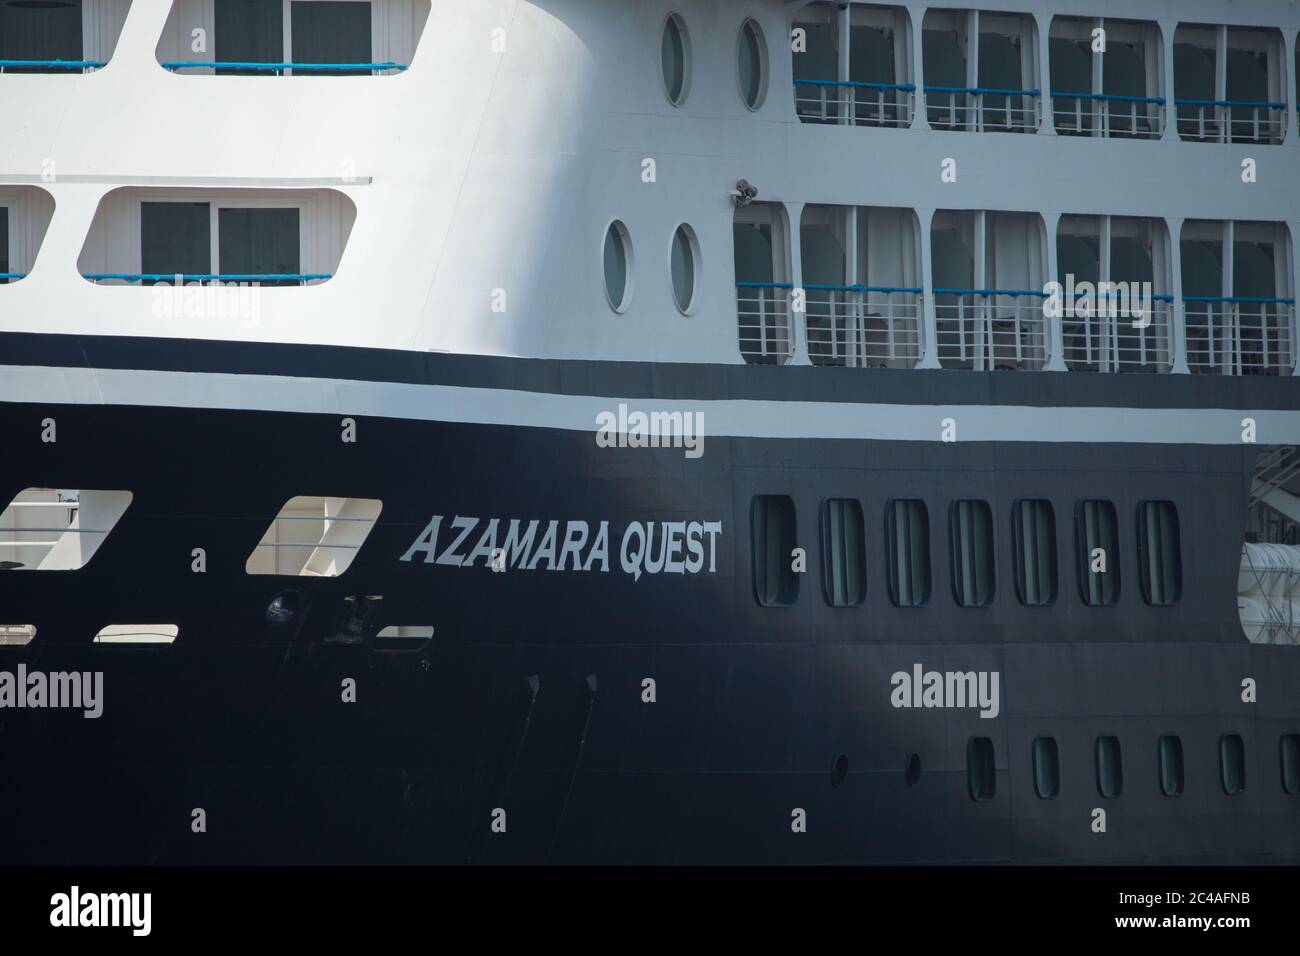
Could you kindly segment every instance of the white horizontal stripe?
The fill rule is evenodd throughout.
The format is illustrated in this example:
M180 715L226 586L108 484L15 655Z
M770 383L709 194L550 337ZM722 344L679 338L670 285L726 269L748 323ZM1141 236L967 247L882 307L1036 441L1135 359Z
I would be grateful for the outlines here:
M955 419L959 441L1234 445L1242 442L1242 418L1255 418L1258 444L1300 444L1300 410L1192 409L874 404L764 400L669 401L531 392L501 389L218 373L0 366L0 402L37 404L116 405L309 413L492 425L507 425L596 432L598 415L626 404L631 411L703 412L705 441L710 437L813 438L941 442L944 419Z

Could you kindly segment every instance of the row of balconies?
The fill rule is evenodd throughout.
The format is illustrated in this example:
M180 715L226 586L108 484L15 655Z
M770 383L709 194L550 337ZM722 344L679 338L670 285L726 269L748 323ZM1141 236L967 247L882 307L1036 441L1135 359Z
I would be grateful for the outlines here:
M1183 23L1167 38L1155 21L1053 17L1045 44L1033 15L970 10L927 10L918 44L907 10L901 6L813 3L798 13L792 54L796 109L802 122L861 126L912 127L919 85L926 123L933 129L1031 133L1049 130L1061 135L1158 139L1166 134L1171 90L1177 136L1191 141L1279 143L1285 138L1288 114L1287 44L1280 30Z
M737 209L734 227L739 347L748 363L895 368L929 367L1020 370L1289 375L1296 371L1296 334L1290 233L1283 223L1184 221L1176 252L1163 219L1074 215L1058 217L1053 243L1041 215L986 211L936 211L925 232L911 209L808 205L802 208L796 236L781 204L755 204Z

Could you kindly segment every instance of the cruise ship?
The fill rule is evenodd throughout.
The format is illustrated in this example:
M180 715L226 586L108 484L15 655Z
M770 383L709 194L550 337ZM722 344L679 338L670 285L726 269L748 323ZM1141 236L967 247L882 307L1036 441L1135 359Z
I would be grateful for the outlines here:
M1300 419L1295 283L1300 272L1300 5L1290 0L1001 0L996 6L756 0L0 0L0 862L15 864L1298 864L1300 859Z

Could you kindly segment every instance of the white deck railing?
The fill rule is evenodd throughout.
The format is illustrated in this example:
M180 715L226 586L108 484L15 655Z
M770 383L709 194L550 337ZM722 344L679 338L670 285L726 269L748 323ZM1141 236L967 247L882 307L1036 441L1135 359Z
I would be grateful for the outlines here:
M935 289L938 360L944 368L1032 370L1040 369L1046 364L1047 350L1046 319L1042 305L1047 293L1024 290L975 290Z
M1291 373L1295 365L1295 355L1292 337L1294 299L1231 297L1189 297L1184 298L1184 321L1186 333L1188 366L1193 373L1231 375L1283 375Z
M909 84L833 81L796 79L794 83L794 95L797 114L802 122L891 127L906 127L911 125L915 95L915 85Z
M1173 297L1161 295L1153 298L1148 316L1110 314L1118 310L1107 308L1104 302L1095 314L1083 316L1077 314L1062 316L1063 349L1066 364L1070 370L1167 373L1171 371L1171 351L1169 333Z
M740 351L747 364L785 364L792 355L789 314L791 284L785 283L737 281L738 336Z
M919 362L921 354L921 292L920 288L809 285L805 287L809 358L813 364L864 367L912 368Z
M1055 128L1060 135L1071 135L1158 139L1164 133L1166 101L1162 98L1073 92L1051 92L1051 99Z
M1280 143L1285 139L1288 105L1280 102L1254 102L1223 100L1180 99L1175 101L1177 112L1177 130L1182 138L1220 143Z
M927 118L931 128L945 130L993 131L1026 133L1038 130L1041 117L1041 91L1036 89L1021 90L1011 89L926 86L924 90L926 98Z

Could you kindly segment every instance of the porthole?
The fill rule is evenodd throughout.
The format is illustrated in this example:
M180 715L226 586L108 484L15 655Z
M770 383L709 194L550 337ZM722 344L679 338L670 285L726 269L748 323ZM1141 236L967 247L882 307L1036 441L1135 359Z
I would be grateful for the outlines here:
M670 269L674 299L678 309L685 315L693 313L699 260L698 243L694 232L689 225L683 224L675 230L670 255Z
M609 225L605 235L603 251L603 267L605 290L609 304L615 311L621 313L625 311L630 303L632 291L631 268L633 260L631 243L627 228L621 221L616 220Z
M679 14L673 13L665 21L661 42L661 69L665 92L670 102L675 106L681 106L689 92L691 68L691 52L689 35L684 22Z
M750 110L757 110L762 106L767 90L767 64L766 41L760 26L752 19L746 19L740 30L738 57L738 77L742 99Z

